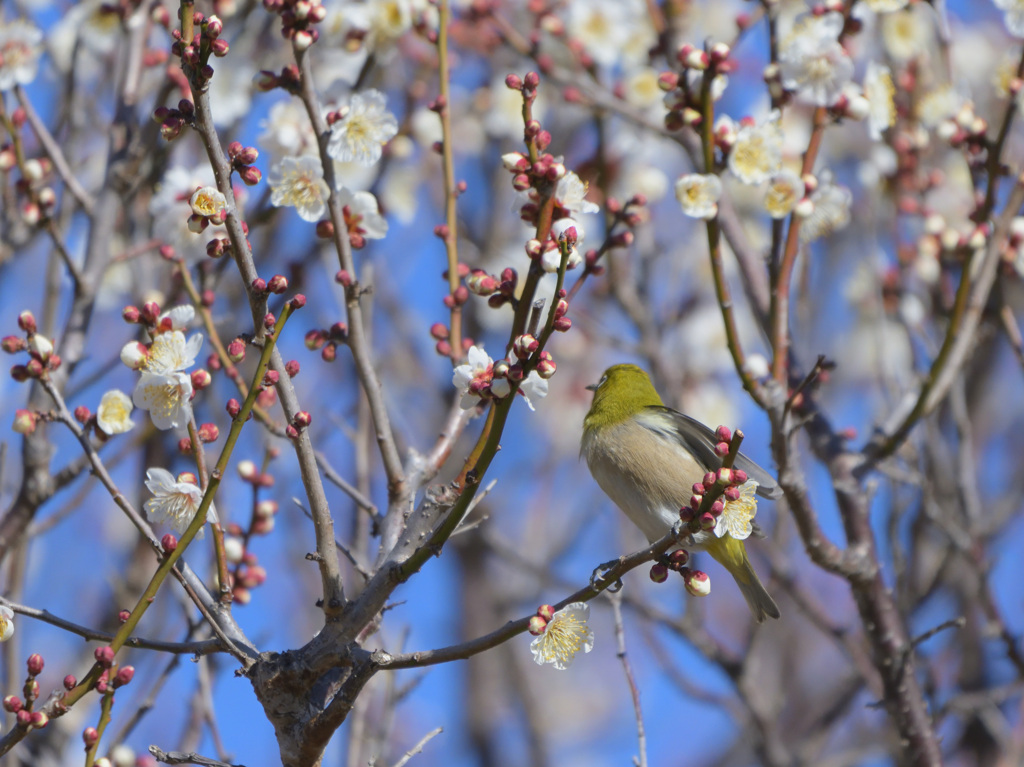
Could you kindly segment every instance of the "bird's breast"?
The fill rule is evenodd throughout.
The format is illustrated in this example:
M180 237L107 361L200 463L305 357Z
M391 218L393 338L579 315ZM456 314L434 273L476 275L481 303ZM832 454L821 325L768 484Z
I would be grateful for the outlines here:
M580 451L586 459L591 472L601 488L644 534L652 542L664 536L678 519L680 508L689 503L693 484L703 479L704 470L681 445L635 423L628 421L613 426L585 430Z

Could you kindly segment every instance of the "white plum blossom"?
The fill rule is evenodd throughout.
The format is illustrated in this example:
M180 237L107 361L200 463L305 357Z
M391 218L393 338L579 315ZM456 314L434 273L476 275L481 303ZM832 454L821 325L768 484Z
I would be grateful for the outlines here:
M377 200L372 193L364 191L353 192L347 189L341 189L338 195L349 232L353 234L358 234L368 239L381 239L386 236L388 229L388 224L385 218L380 214Z
M598 205L585 199L588 187L586 183L581 180L577 174L568 170L559 181L555 193L555 197L560 207L572 217L588 213L597 213L600 209Z
M305 109L298 100L288 99L274 104L269 111L266 119L259 123L263 130L258 139L259 146L276 157L300 156L306 154L317 155L318 151L316 135Z
M951 85L946 84L932 89L922 95L916 106L915 114L921 124L927 128L934 129L947 120L954 117L961 108L964 102L962 95Z
M896 119L896 110L894 101L895 89L890 68L872 61L868 63L864 79L864 94L870 106L868 117L868 127L871 138L877 141L882 137L882 133L894 124Z
M194 334L186 341L184 333L180 329L158 334L150 346L143 369L153 374L164 374L183 371L194 365L197 356L203 343L203 336L199 333Z
M881 20L881 36L885 49L892 58L899 62L904 62L924 54L934 41L934 21L932 15L932 9L925 4L918 4L906 9L884 15Z
M553 222L551 228L551 235L557 240L561 238L565 232L572 228L576 229L576 243L571 247L567 261L567 270L574 269L582 263L583 259L579 252L583 244L585 233L584 227L572 218L562 218ZM557 271L561 262L561 253L559 248L544 251L541 258L541 265L545 272L553 273Z
M387 108L384 94L377 90L371 89L365 92L352 95L349 105L341 110L342 117L332 125L328 148L329 155L336 160L343 162L354 161L367 166L372 165L380 160L384 145L398 133L398 124L396 118Z
M184 477L177 478L165 469L157 467L148 469L145 484L154 497L145 501L144 508L152 522L166 524L176 532L179 536L185 532L197 512L203 497L203 491L192 481L181 481ZM211 521L215 518L212 509L207 515L207 521ZM197 537L202 537L204 531L200 529Z
M558 671L567 669L581 650L588 654L594 647L594 632L588 625L590 611L589 604L582 602L574 602L558 611L547 624L544 631L531 642L531 651L537 665L553 664Z
M480 383L473 385L475 381L485 381L492 372L493 360L481 347L474 345L467 351L467 362L453 369L453 384L462 395L459 406L463 409L469 409L478 404L482 395L472 389L481 387Z
M728 157L728 165L731 172L744 184L757 185L767 180L781 168L783 149L783 135L780 125L781 115L778 110L774 110L761 124L743 124L737 132L734 143Z
M714 529L715 536L720 538L727 534L737 540L743 540L749 537L753 531L752 522L756 514L757 500L755 494L758 485L757 481L749 480L740 487L740 497L736 500L725 500L723 510L716 522Z
M205 256L205 243L211 237L224 236L222 227L210 227L202 238L190 229L188 223L193 212L188 200L197 188L212 185L214 181L211 168L207 165L192 170L179 166L169 169L165 174L149 204L149 211L153 219L153 236L174 248L181 255L193 260Z
M657 38L649 22L649 18L643 5L632 0L575 0L570 4L567 28L572 38L582 43L588 55L599 65L610 67L625 60L638 64Z
M158 429L180 428L186 425L191 415L191 400L193 389L190 376L184 371L195 364L195 359L203 343L203 336L197 333L186 341L184 333L178 329L157 335L148 350L137 342L130 342L122 348L121 359L129 367L142 373L133 393L132 400L136 407L150 412L151 420Z
M6 91L17 85L25 85L31 83L37 75L43 35L42 31L27 21L18 19L7 23L0 22L0 91Z
M168 374L162 374L143 372L134 390L132 399L137 408L149 411L153 425L162 430L182 428L187 424L192 412L190 402L193 392L191 377L187 374L179 372Z
M1024 0L993 0L996 7L1004 12L1004 22L1009 32L1016 37L1024 37Z
M107 392L102 397L97 412L97 425L107 435L113 435L127 432L135 426L130 417L133 408L133 404L130 398L120 390L115 389Z
M831 12L820 16L805 15L799 18L793 29L780 45L779 56L780 70L783 86L797 92L798 96L818 106L831 106L840 96L844 87L852 78L854 67L852 60L838 39L845 23L842 13Z
M215 186L202 186L194 191L189 199L189 205L193 213L197 216L207 218L224 215L227 210L227 202L225 197Z
M534 399L538 400L547 396L549 387L548 380L540 376L540 375L535 369L521 382L518 389L518 393L522 395L527 405L531 411L535 411Z
M10 639L14 633L14 614L13 610L5 605L0 605L0 642L4 642Z
M813 206L811 213L804 219L799 232L801 242L806 243L829 235L848 226L850 219L850 208L852 201L852 195L849 189L833 183L831 174L825 171L819 179L819 185L809 198Z
M271 201L274 206L285 206L294 207L302 219L309 222L316 222L325 215L330 190L323 178L323 171L319 158L309 155L299 157L285 157L269 169L267 180L272 192Z
M782 170L770 179L766 190L763 204L765 209L773 219L781 219L788 215L805 194L805 184L798 174L789 170Z
M157 327L163 330L175 330L179 331L185 329L191 323L195 316L195 308L190 304L181 304L161 314L158 319L157 323ZM199 343L201 346L201 339Z
M876 13L887 13L900 10L907 6L910 0L865 0L867 7Z
M717 203L722 193L722 186L720 178L713 174L685 174L676 181L675 188L675 194L685 214L694 218L709 219L713 218L717 215L718 209Z

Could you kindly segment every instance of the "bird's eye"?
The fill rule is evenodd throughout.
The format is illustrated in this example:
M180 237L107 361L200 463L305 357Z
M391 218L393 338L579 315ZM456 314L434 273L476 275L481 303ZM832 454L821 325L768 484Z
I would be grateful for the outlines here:
M608 376L607 375L603 375L598 384L599 388L604 385L607 381L608 380Z

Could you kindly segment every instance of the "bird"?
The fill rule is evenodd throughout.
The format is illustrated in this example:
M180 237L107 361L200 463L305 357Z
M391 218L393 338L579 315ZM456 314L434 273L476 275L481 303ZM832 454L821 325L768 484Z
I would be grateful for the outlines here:
M666 535L680 519L680 509L689 506L694 484L701 483L706 473L722 466L715 448L720 441L715 432L697 420L665 406L645 370L633 364L618 364L607 369L598 383L585 387L594 392L592 404L584 420L580 455L586 459L590 472L601 488L652 543ZM685 548L705 550L732 575L758 624L769 618L778 619L781 613L750 564L744 542L726 533L720 538L711 530L699 530ZM756 494L771 500L782 496L782 490L769 473L741 453L735 457L734 468L744 471L757 483Z

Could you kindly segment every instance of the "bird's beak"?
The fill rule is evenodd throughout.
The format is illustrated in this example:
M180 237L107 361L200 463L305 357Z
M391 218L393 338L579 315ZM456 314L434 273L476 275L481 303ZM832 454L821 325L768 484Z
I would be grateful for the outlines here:
M587 390L592 391L596 391L599 385L600 384L590 384L585 387Z

